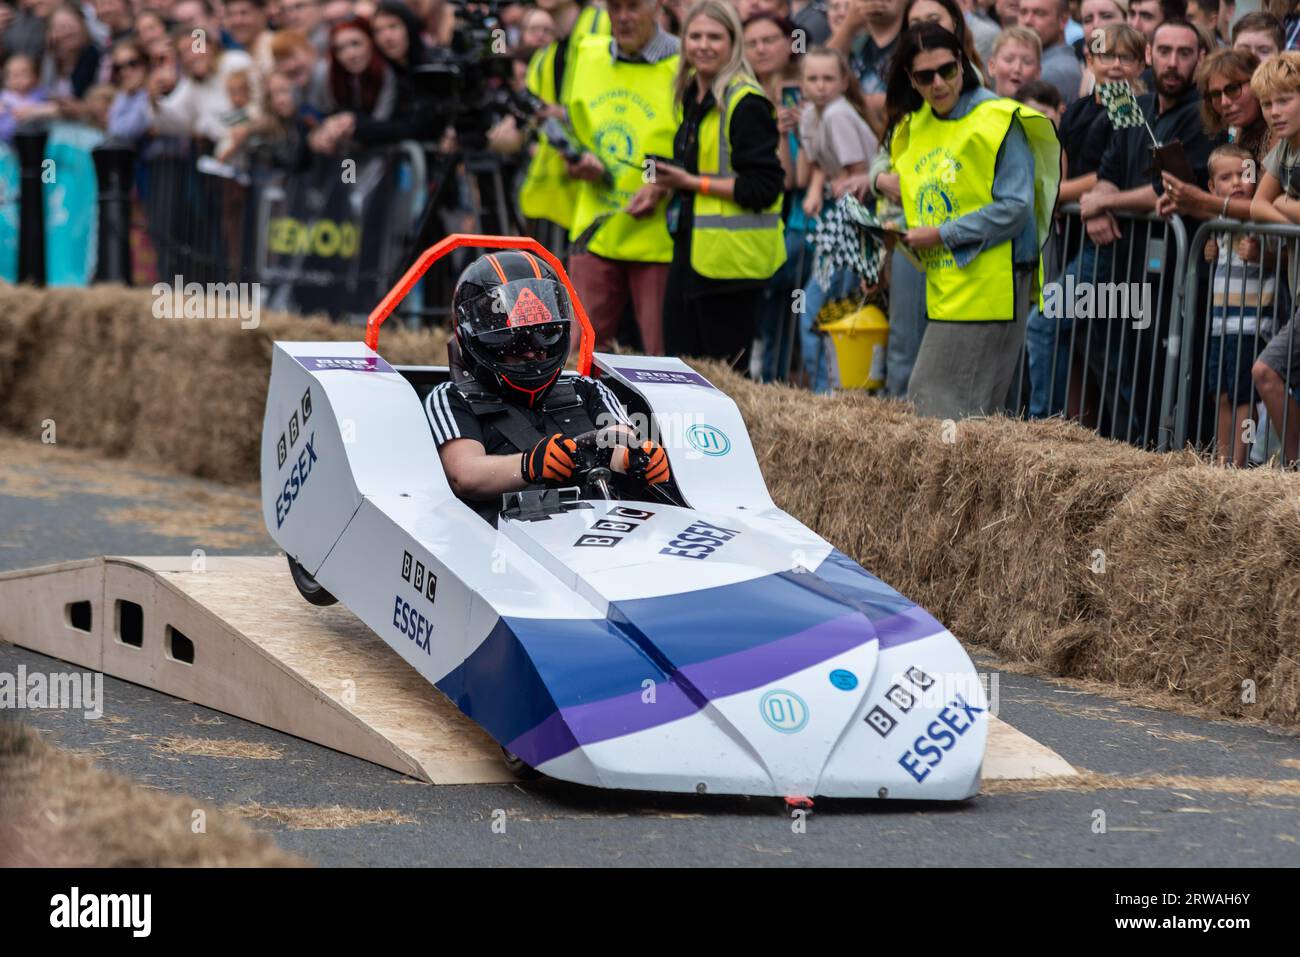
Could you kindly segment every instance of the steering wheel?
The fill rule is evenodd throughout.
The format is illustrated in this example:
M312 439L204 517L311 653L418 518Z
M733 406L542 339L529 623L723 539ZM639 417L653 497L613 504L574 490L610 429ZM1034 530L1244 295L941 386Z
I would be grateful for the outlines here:
M583 497L610 499L618 498L612 487L612 471L610 464L616 443L610 440L610 429L589 431L573 438L578 450L574 457L573 481L583 490Z

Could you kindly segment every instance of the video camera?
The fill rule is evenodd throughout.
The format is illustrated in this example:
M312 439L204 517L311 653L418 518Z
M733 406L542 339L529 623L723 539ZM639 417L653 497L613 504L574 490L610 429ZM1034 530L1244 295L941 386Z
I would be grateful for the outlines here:
M528 125L545 104L526 90L512 90L513 59L507 50L505 30L499 16L502 0L450 0L457 11L457 23L450 49L442 51L435 61L416 67L414 74L417 91L436 109L439 125L452 125L462 146L470 150L485 150L487 132L497 120L507 115L513 116L521 127Z

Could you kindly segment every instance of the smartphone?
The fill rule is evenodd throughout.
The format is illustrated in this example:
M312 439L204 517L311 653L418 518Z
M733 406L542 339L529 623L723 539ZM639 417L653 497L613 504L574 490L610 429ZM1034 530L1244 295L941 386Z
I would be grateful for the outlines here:
M1197 180L1188 160L1182 143L1178 140L1174 140L1164 145L1151 148L1156 173L1168 172L1176 178L1186 183L1195 184Z
M783 107L795 107L799 105L801 101L801 87L797 85L787 85L782 87L781 92L781 103Z

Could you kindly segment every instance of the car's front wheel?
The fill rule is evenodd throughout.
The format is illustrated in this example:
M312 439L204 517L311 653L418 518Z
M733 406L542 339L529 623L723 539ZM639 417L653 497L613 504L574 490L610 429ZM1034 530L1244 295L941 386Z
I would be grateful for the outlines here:
M541 777L541 773L506 748L501 748L507 766L514 775L524 780L535 779Z
M337 603L337 599L325 589L291 556L287 556L290 570L294 583L303 598L311 604L319 606L328 606Z

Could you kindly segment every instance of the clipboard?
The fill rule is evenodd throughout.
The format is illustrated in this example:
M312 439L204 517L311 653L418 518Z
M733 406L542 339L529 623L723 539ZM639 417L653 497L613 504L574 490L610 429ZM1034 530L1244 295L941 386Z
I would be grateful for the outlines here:
M913 250L903 241L901 232L897 230L891 230L887 229L886 232L892 232L898 240L892 244L892 251L895 253L901 253L916 270L923 274L926 272L926 267L914 250Z

